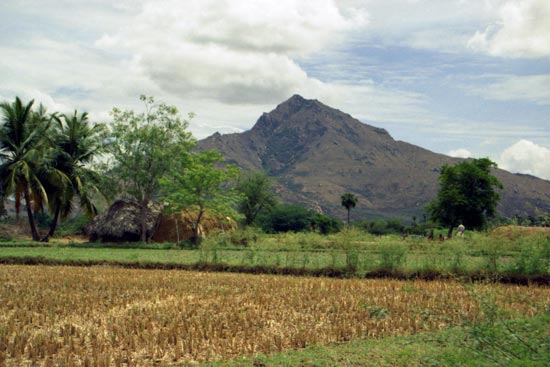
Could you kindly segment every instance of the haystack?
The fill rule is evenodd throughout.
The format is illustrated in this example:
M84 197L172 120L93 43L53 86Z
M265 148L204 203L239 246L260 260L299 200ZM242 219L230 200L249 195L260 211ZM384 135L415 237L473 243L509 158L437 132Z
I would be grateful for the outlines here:
M192 239L193 235L193 223L197 215L197 211L183 211L165 215L161 215L159 224L154 233L152 239L155 242L179 242ZM212 215L204 213L199 229L199 235L203 237L218 231L233 231L237 229L237 224L232 218Z
M491 233L491 236L495 238L505 238L511 240L516 240L520 238L544 236L550 236L550 227L535 227L519 226L509 225L495 228Z
M89 237L91 242L132 242L140 240L141 228L141 209L137 202L130 200L119 200L112 204L107 213L97 216L86 226L85 230ZM158 224L163 205L159 203L149 202L145 215L146 233L147 238L151 238Z

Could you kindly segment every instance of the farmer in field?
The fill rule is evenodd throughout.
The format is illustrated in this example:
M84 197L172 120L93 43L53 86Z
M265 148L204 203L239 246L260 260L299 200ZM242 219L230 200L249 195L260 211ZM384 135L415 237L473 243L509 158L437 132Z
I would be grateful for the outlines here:
M458 227L457 232L457 236L459 237L463 237L465 229L465 226L462 224L461 223Z

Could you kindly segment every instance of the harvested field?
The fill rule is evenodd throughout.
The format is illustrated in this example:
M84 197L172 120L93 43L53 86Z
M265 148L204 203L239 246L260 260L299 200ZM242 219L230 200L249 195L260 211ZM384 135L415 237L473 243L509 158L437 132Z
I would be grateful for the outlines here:
M550 301L550 288L495 285L463 285L457 282L376 280L347 280L177 271L143 270L97 267L0 266L0 366L44 365L121 366L166 365L232 358L240 355L272 352L309 345L345 341L355 338L401 335L440 329L459 324L463 317L474 319L479 316L478 304L472 295L492 292L501 306L526 316L537 312Z

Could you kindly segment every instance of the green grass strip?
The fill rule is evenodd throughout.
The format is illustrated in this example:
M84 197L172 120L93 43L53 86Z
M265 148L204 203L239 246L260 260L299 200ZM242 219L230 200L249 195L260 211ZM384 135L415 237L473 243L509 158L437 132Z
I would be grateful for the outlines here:
M524 285L529 284L550 285L550 275L523 275L503 273L499 274L494 274L482 272L473 272L456 274L434 270L403 271L398 269L376 269L360 274L356 273L353 269L332 267L309 268L273 266L269 265L229 264L220 262L214 263L199 260L195 261L185 258L187 262L170 261L164 256L161 261L156 261L142 252L163 253L156 250L140 250L139 252L131 251L124 256L91 256L88 251L77 256L69 256L63 251L72 250L68 253L76 249L51 249L48 257L42 252L33 255L34 248L26 248L24 252L17 255L0 254L0 264L21 265L79 266L111 266L140 269L169 269L257 274L264 274L345 278L389 278L406 280L417 279L430 280L455 279L468 282L477 281L489 281ZM110 250L116 252L129 250ZM176 253L182 253L179 249Z
M502 324L478 325L470 327L457 327L441 331L424 333L410 336L357 340L348 343L319 346L309 346L304 349L217 362L201 364L200 367L247 367L251 366L268 367L323 367L346 366L381 367L408 367L412 366L435 367L490 367L494 366L517 367L550 367L550 327L550 313L535 317L521 320L505 321L506 327Z

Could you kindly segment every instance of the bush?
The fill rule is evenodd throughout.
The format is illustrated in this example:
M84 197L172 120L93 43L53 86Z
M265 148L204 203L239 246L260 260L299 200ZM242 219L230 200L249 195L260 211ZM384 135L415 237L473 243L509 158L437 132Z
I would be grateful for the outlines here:
M407 248L403 245L391 244L384 244L380 249L380 267L383 269L392 270L396 270L401 267L404 263L406 259L407 252Z
M550 239L546 238L547 239L536 241L532 240L522 244L521 250L519 254L515 256L514 262L510 270L519 274L535 275L550 274Z
M5 228L2 226L0 226L0 241L2 242L6 242L11 241L15 238L14 237L7 228Z
M270 212L261 214L258 219L258 223L263 230L268 233L294 232L313 231L317 231L322 234L328 234L337 233L341 227L341 223L332 217L321 214L297 205L279 205Z
M80 235L84 234L84 226L91 220L84 215L80 215L73 218L71 218L65 221L60 222L57 227L56 233L56 237L71 236L76 235Z
M312 218L311 221L312 228L318 230L320 234L326 235L330 234L337 233L341 230L342 224L341 222L329 216L318 213L315 213Z
M374 221L367 221L359 222L357 225L364 230L372 234L380 236L382 235L397 234L403 233L405 231L405 227L400 220L394 219L383 221L385 220Z
M279 205L273 209L270 213L265 213L258 219L261 227L265 232L272 233L287 232L291 231L296 232L304 231L308 229L313 215L312 211L306 209L300 206L294 205Z

